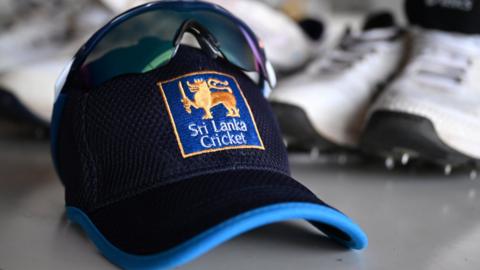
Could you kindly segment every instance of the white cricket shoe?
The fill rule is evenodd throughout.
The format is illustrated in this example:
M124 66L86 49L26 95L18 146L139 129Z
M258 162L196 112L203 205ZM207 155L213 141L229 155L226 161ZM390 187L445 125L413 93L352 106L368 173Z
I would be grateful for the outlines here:
M279 118L280 126L287 142L291 148L307 150L317 146L321 149L339 146L349 148L357 147L364 119L369 106L377 93L381 85L386 83L392 75L396 73L404 54L404 32L396 26L392 15L388 13L380 13L369 16L365 24L364 30L358 33L347 33L336 48L326 52L325 56L318 59L311 64L305 72L280 82L276 90L272 92L271 99L273 108Z
M64 65L70 60L70 56L81 45L80 41L91 35L91 31L106 22L111 15L109 11L93 0L83 1L66 0L52 1L24 1L8 0L0 5L0 117L6 116L12 120L20 119L43 126L49 126L54 97L54 89L55 80Z
M362 142L363 147L368 151L395 158L401 156L408 161L409 155L444 165L447 168L480 158L480 36L430 30L414 29L412 33L413 39L413 47L412 54L404 71L380 96L370 110L369 119Z
M54 100L54 94L53 87L58 76L67 61L66 57L58 57L45 61L33 63L6 73L0 75L0 87L11 94L16 100L17 106L23 108L11 108L15 111L21 110L26 112L35 120L47 126L50 122Z

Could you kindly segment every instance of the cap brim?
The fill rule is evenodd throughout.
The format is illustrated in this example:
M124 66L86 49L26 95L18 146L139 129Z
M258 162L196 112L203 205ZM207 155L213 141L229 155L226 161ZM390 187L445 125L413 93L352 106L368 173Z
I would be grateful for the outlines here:
M125 200L111 204L89 213L74 207L67 207L67 217L82 227L104 256L116 265L126 269L160 269L176 267L190 261L220 244L238 235L255 228L272 223L295 219L304 219L309 221L327 236L350 248L361 249L367 246L367 237L360 227L339 211L325 204L303 186L288 176L279 173L250 170L237 170L199 176L153 189Z

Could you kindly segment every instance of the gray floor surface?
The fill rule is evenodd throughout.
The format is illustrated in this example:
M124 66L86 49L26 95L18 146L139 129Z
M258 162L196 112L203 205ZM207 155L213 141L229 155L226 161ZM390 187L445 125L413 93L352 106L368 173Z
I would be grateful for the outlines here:
M305 157L291 156L293 175L327 202L342 210L358 222L369 235L370 246L364 251L353 251L347 250L320 235L305 222L293 222L270 225L240 236L224 244L180 269L347 269L392 269L426 269L443 270L480 269L480 179L469 177L468 172L457 172L450 176L443 176L441 170L417 170L406 168L388 171L381 166L361 163L350 165L326 165ZM15 141L0 141L0 270L47 269L116 269L102 257L80 229L66 221L64 214L63 189L53 170L47 142Z

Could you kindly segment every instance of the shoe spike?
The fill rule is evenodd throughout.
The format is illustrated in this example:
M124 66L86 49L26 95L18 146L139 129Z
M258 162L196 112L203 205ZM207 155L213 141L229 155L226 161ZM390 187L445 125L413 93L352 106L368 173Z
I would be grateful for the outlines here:
M410 159L410 158L409 154L405 153L403 153L401 157L401 164L405 166L406 165L407 165Z
M473 169L471 170L469 175L471 180L473 180L477 178L477 170L475 169Z
M317 147L312 147L310 151L310 155L311 159L315 160L319 158L320 154L319 148Z
M395 166L395 161L393 157L392 156L388 156L385 160L385 165L388 170L392 170Z
M444 170L444 174L446 175L450 175L452 171L452 165L448 164L446 166L445 164Z

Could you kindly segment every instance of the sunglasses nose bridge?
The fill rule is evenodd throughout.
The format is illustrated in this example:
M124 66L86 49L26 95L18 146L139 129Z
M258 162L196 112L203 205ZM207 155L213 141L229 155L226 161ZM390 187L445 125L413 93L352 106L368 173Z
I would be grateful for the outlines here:
M202 50L206 52L210 57L215 58L222 56L222 54L219 48L220 44L213 34L206 28L202 25L194 20L187 20L182 23L175 35L174 40L174 45L177 49L186 33L189 33L193 35L199 44Z

